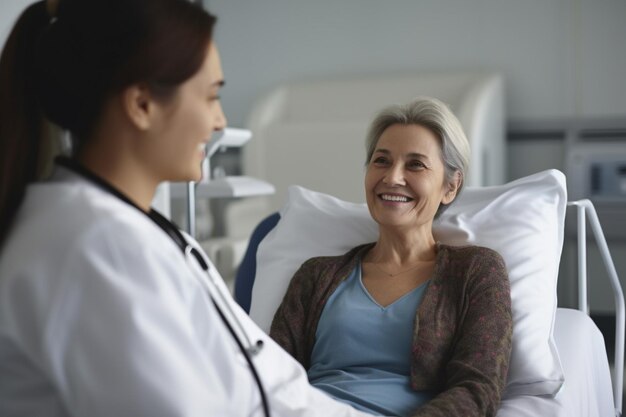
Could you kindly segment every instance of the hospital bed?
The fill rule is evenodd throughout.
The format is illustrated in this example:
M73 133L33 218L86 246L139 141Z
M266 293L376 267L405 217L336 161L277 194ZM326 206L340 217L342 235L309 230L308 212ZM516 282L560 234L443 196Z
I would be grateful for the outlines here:
M588 200L567 203L564 174L550 169L500 186L468 187L434 225L435 238L444 243L460 245L469 243L492 247L502 254L507 266L511 283L514 325L513 348L508 383L497 417L561 416L566 417L597 417L620 416L622 408L624 334L624 297L595 210ZM341 254L354 245L376 240L377 229L364 204L351 203L327 194L300 187L291 187L282 207L260 223L253 234L235 284L235 298L259 325L266 330L293 274L302 262L312 256ZM586 217L589 221L594 237L601 251L615 293L616 317L616 339L613 378L611 374L602 335L588 315L586 293ZM578 217L579 309L557 308L556 283L563 240L565 212Z
M303 261L313 256L343 253L357 244L375 240L377 230L363 204L364 146L365 131L375 112L387 104L408 102L417 95L432 95L449 104L467 132L472 151L468 187L436 225L437 239L452 244L474 243L495 248L505 257L511 280L515 321L510 376L498 417L552 416L583 417L603 417L621 414L622 401L624 321L623 295L610 258L605 259L615 290L617 318L616 327L615 371L612 378L602 335L588 316L586 296L584 214L591 220L596 239L603 241L592 207L587 203L575 203L569 210L569 216L580 215L579 274L579 310L557 308L556 283L563 240L563 226L567 203L565 177L560 172L552 170L505 184L504 97L502 79L495 73L434 73L391 77L375 77L294 83L278 87L255 105L247 128L253 132L253 140L244 148L243 173L272 183L278 192L271 198L241 200L228 206L224 218L231 243L214 252L219 255L218 266L225 275L235 270L243 257L235 285L235 297L262 328L266 329L293 273Z

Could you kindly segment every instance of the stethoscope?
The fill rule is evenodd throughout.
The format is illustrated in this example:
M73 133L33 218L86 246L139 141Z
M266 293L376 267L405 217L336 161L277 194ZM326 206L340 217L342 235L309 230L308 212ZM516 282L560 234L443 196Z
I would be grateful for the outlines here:
M56 157L55 163L87 179L146 215L166 233L180 249L187 260L191 255L211 281L213 279L208 262L200 251L188 242L184 236L174 224L154 209L152 209L147 213L111 185L75 161L66 157ZM221 290L216 286L217 291L211 291L204 280L200 281L223 322L239 348L249 366L260 393L265 417L270 417L269 404L265 390L256 367L251 358L257 355L263 347L263 340L257 340L255 344L250 340L241 323L236 317ZM246 347L219 305L214 298L214 293L220 298L220 302L226 309L235 322L241 334L245 336L247 347Z

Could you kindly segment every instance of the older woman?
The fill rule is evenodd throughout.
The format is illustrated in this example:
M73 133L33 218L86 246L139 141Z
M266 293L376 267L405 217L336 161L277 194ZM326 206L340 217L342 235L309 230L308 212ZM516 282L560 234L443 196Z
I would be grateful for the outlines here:
M407 105L390 107L382 111L371 124L367 140L366 200L370 213L379 226L379 237L376 242L356 247L341 256L313 258L305 262L294 276L272 323L271 336L306 367L311 383L336 398L348 402L356 408L383 415L414 416L494 416L505 385L511 346L512 326L509 283L505 266L499 254L487 248L474 246L454 247L438 243L433 236L433 222L461 191L468 163L469 146L458 120L442 102L429 98L420 98Z

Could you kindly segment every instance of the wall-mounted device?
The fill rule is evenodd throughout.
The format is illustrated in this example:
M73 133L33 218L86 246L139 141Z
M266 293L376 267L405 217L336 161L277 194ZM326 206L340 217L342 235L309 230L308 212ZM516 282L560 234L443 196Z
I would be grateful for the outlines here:
M567 164L568 178L570 185L570 199L588 198L598 201L626 202L626 136L623 143L584 143L573 145L568 153Z
M570 130L567 138L566 149L566 172L568 183L569 200L576 200L586 198L592 200L602 220L604 229L608 237L622 239L626 239L626 120L621 121L599 122L582 124L579 128Z

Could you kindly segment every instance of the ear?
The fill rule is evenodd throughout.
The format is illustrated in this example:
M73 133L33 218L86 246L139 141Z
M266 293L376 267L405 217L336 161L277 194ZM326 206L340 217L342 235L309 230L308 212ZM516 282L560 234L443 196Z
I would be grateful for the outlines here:
M154 102L147 87L138 85L133 85L126 88L122 94L122 98L124 110L131 123L138 129L142 131L148 130L152 126L153 115L155 111L155 107Z
M455 199L459 189L460 189L462 182L462 176L460 171L456 171L452 180L447 184L443 186L446 187L445 193L442 198L441 203L447 205L451 203Z

